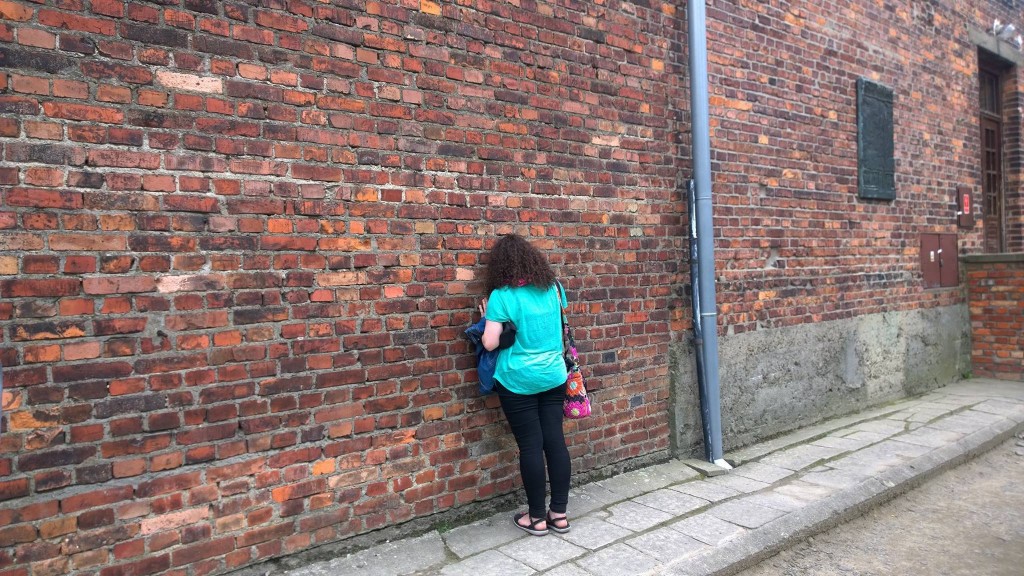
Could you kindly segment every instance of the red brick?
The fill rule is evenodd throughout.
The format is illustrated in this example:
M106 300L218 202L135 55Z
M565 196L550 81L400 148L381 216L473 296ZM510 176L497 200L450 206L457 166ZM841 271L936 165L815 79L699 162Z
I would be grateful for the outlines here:
M0 18L18 22L23 22L31 19L33 12L32 8L18 3L4 0L6 1L0 1Z
M186 547L178 548L171 552L172 566L181 566L191 564L200 560L213 557L222 556L226 554L234 549L234 539L230 537L210 540L190 545Z
M64 513L72 513L100 506L104 506L128 499L132 496L132 489L129 485L124 487L101 489L63 498L60 502L61 511Z
M83 198L81 193L66 191L57 191L35 188L11 188L6 195L6 202L13 206L21 206L43 208L80 209L83 205Z
M40 24L58 29L63 28L93 33L110 36L114 34L114 23L105 19L86 17L44 9L40 9L37 14L37 18Z
M81 281L77 279L59 279L55 278L43 280L10 280L0 281L0 296L8 298L29 297L55 297L75 295L79 293Z
M165 434L163 435L150 435L142 440L123 440L104 443L101 448L101 452L104 458L115 458L120 456L140 454L145 454L167 448L170 444L170 436Z
M21 478L12 480L0 481L0 501L10 500L14 498L26 497L29 493L29 484L27 478Z
M97 122L116 124L123 123L124 115L119 109L97 106L49 102L45 102L43 106L43 111L47 116L71 120Z
M147 276L122 276L120 277L102 277L86 278L83 282L83 289L88 294L112 294L135 293L153 292L156 288L156 282L154 278Z

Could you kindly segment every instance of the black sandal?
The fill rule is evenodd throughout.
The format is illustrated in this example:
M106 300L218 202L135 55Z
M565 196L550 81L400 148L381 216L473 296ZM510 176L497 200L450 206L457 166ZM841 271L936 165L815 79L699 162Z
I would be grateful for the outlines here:
M555 532L564 534L570 532L571 526L567 518L568 517L553 518L550 512L547 513L547 527ZM564 526L558 526L557 522L564 522Z
M537 536L543 536L548 534L548 528L538 529L537 525L545 521L545 518L534 520L529 516L528 512L523 512L515 515L513 519L514 524L519 528L532 535ZM524 517L527 517L532 520L530 524L526 525L520 524L519 520Z

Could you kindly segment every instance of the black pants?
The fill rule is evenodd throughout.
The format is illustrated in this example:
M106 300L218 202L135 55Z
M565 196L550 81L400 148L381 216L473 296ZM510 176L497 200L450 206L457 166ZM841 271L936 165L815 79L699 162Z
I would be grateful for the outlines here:
M564 515L567 509L571 470L570 459L563 433L563 413L564 385L534 395L523 395L512 393L496 382L495 388L499 396L502 408L510 425L520 451L520 471L528 502L530 517L544 518L546 514L546 500L545 459L547 466L547 474L551 487L550 511Z

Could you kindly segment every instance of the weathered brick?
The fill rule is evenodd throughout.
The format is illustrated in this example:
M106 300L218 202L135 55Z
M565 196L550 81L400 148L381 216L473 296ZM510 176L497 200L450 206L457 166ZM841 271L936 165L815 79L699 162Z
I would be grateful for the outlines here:
M62 545L63 549L72 554L77 554L83 552L111 546L116 543L129 538L135 529L127 526L116 526L112 527L88 532L77 532L66 538Z
M12 338L16 341L26 341L48 339L56 339L73 338L85 336L85 322L59 321L57 322L43 322L31 324L23 324L14 326L12 330L13 334Z
M170 568L170 555L166 554L149 556L142 559L130 562L105 567L100 570L100 576L142 576L160 573Z
M101 448L102 455L106 458L114 458L127 455L141 454L145 454L157 451L166 448L170 445L171 438L169 434L156 435L150 434L143 439L123 440L104 443Z
M121 110L113 108L90 105L72 104L48 102L43 104L43 113L50 117L71 120L104 123L119 124L123 122L125 116Z
M0 481L0 501L10 500L10 499L23 497L29 495L29 485L27 477L17 479Z
M93 417L104 419L119 415L153 411L167 406L167 400L165 396L158 394L147 394L141 395L123 396L96 402L93 408Z
M109 294L140 293L156 291L156 282L154 278L146 276L124 276L122 277L97 277L87 278L83 280L83 289L85 293L102 295Z
M222 556L234 549L234 539L230 537L211 540L208 540L185 547L174 550L171 554L173 566L180 566L190 564L202 559L218 556Z
M66 448L27 454L18 457L18 466L20 470L29 471L67 466L81 463L96 454L96 448L87 446L81 446L73 448Z
M55 297L75 295L79 292L81 280L76 279L55 278L43 280L33 280L29 279L0 281L0 297L10 298L31 297Z
M107 363L92 363L61 365L53 368L53 378L55 382L68 382L95 379L104 379L124 377L132 373L132 365L126 362L109 362Z
M60 144L47 144L22 143L18 144L8 144L6 153L8 161L17 162L35 162L56 165L81 165L85 160L86 156L84 152L73 147Z
M49 190L37 188L12 188L6 194L6 202L13 206L21 206L43 208L78 209L83 206L83 195L77 192Z
M0 67L11 69L33 70L53 74L58 74L73 68L75 64L75 60L71 58L49 52L30 50L6 45L0 47Z
M81 68L83 73L87 76L99 79L106 79L115 78L124 82L135 84L149 84L153 78L153 74L149 69L139 66L132 66L108 62L101 62L89 61L82 63Z

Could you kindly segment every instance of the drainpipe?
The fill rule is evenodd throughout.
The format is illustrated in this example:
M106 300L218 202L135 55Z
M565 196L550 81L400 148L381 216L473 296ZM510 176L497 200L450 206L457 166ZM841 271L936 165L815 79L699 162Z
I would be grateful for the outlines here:
M691 227L695 224L698 278L695 284L691 276L695 301L695 334L698 338L698 374L706 460L726 469L732 468L724 459L722 438L717 337L717 309L715 299L715 274L711 185L710 140L705 0L692 0L687 2L691 109L692 147L694 182L694 190L691 213Z

